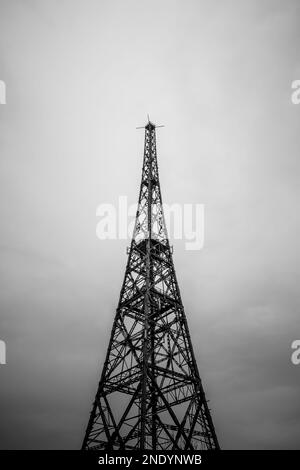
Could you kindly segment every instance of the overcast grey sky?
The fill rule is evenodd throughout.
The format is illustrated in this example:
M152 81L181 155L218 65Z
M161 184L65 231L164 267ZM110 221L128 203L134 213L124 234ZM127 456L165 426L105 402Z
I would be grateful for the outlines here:
M137 201L142 162L143 132L134 128L145 123L147 112L155 123L167 126L158 131L158 154L163 200L168 203L201 203L205 205L205 245L203 251L186 251L182 241L174 241L174 260L196 355L222 448L300 448L300 366L291 365L291 341L300 339L299 304L299 182L300 106L291 103L291 81L300 78L300 1L134 0L22 0L0 0L0 79L7 83L7 105L0 105L1 222L0 245L0 338L7 343L7 365L0 367L0 448L79 448L97 386L125 268L127 240L101 241L96 238L96 207L103 202L117 203L119 195L127 195L131 204Z

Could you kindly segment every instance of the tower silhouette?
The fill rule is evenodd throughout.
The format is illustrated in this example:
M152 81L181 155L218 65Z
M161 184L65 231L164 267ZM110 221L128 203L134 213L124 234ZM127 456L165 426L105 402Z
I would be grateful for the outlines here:
M175 450L218 449L219 445L203 388L194 354L190 335L173 264L172 253L167 234L163 211L156 152L156 126L148 120L145 130L144 157L140 190L134 231L128 255L126 270L112 329L107 353L95 399L82 445L82 449L161 450Z

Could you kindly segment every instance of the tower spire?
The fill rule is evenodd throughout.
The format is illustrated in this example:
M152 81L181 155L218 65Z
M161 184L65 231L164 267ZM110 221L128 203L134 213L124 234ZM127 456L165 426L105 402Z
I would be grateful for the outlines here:
M144 157L136 220L123 283L104 365L95 399L82 446L83 449L134 449L169 450L218 449L219 445L205 396L193 350L191 339L177 281L164 218L157 162L156 139L156 127L149 119L145 127Z

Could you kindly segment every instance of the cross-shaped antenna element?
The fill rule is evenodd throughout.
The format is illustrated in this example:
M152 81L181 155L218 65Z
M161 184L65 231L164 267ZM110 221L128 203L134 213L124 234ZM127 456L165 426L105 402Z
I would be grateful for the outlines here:
M144 129L148 126L150 125L154 127L154 128L158 128L165 127L164 125L156 125L152 122L150 121L149 114L147 114L148 123L144 126L136 127L136 129Z

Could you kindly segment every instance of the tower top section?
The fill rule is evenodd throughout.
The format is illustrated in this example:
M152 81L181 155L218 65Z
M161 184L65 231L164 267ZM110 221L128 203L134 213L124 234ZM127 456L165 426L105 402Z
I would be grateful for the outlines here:
M145 129L151 131L155 129L156 128L155 124L150 121L149 120L145 127Z

